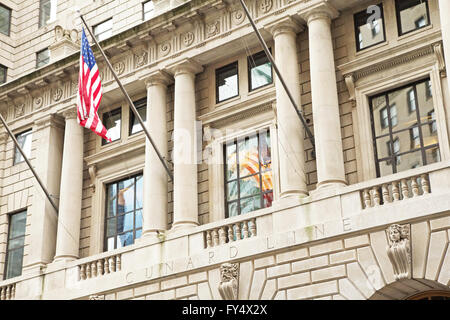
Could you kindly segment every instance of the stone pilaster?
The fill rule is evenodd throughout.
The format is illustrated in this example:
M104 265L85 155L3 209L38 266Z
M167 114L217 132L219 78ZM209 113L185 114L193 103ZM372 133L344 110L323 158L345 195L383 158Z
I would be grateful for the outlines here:
M143 236L154 235L159 231L163 231L167 229L168 201L168 177L167 173L149 140L146 138L145 154L143 212ZM167 103L167 86L172 82L172 78L163 71L157 71L150 75L144 79L147 89L147 128L152 138L162 157L167 158L168 154L167 123L166 113Z
M279 78L277 76L275 82L276 88L277 122L279 146L280 150L279 155L280 181L280 194L281 198L292 196L304 196L308 195L306 183L305 166L304 139L304 128ZM301 109L300 74L297 50L296 39L297 33L302 31L303 27L290 17L286 17L266 27L273 35L275 46L275 62L288 88L298 107Z
M441 25L442 38L445 60L447 66L450 62L450 21L449 17L450 7L450 2L446 0L439 0L439 6ZM450 93L450 82L447 78L448 89ZM446 66L446 72L448 75L448 69Z
M196 74L203 71L203 67L192 60L184 60L170 67L170 71L174 74L175 82L174 109L174 140L173 155L172 159L174 164L174 185L173 189L174 203L174 214L173 229L179 229L192 227L198 225L197 164L196 135L196 129L195 76Z
M57 205L59 198L62 158L64 127L64 121L55 115L49 114L35 121L35 125L33 129L33 140L34 158L33 163L36 171ZM34 184L32 206L28 208L31 212L30 227L29 231L30 235L28 254L24 263L24 273L30 272L36 268L38 271L46 264L52 261L54 257L56 248L56 237L58 217L57 214L39 185L36 180L32 180Z
M56 253L55 260L73 260L78 258L79 252L79 247L82 195L83 173L83 128L77 122L77 114L76 107L62 113L65 119L64 145L61 178L60 200L57 232Z
M331 19L338 17L338 12L332 7L325 2L301 16L307 21L309 32L309 43L310 65L312 100L312 106L314 126L316 159L317 173L318 181L317 188L342 186L346 184L339 112L339 106L336 79L333 46L331 32Z

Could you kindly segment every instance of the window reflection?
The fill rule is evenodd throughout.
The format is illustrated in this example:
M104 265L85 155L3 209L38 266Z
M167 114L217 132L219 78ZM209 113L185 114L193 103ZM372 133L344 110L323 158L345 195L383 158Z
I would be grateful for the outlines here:
M238 84L238 64L239 63L235 62L231 64L216 70L216 103L218 103L239 95Z
M24 152L27 158L29 158L31 154L32 133L32 131L30 130L17 135L16 134L16 138L21 148ZM15 147L14 162L14 164L17 164L26 160L24 158L17 147Z
M250 91L254 90L272 83L273 82L272 77L272 66L269 60L264 51L263 51L249 57L248 56L249 79L249 86Z
M107 202L105 242L107 251L133 244L135 239L139 238L141 234L142 224L142 209L143 183L142 174L134 177L113 183L107 186Z
M397 18L399 25L399 34L402 35L424 27L430 24L429 18L428 5L428 0L396 0Z
M226 166L225 175L226 202L227 204L227 217L234 216L247 213L252 211L271 206L273 199L273 189L271 161L270 132L264 130L255 135L242 138L231 142L224 146Z
M357 51L359 51L383 42L385 41L384 22L383 11L383 7L381 3L379 4L370 6L365 10L355 14L354 16L355 28L357 43Z
M102 121L105 127L108 131L110 133L111 141L112 142L120 139L121 135L121 108L119 108L112 111L107 112L103 114L103 121ZM105 144L111 143L110 142L104 139L102 139L102 145L107 145Z

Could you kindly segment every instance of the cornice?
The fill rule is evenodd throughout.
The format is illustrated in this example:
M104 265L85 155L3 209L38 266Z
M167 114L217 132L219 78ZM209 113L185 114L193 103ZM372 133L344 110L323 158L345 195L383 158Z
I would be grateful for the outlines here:
M344 77L352 75L354 82L371 74L379 72L414 60L424 56L429 55L435 52L434 46L441 42L441 34L439 30L430 35L425 40L423 37L407 42L401 44L394 47L388 47L382 51L377 51L372 54L363 56L347 63L337 66L337 69L342 73Z
M223 127L231 123L263 113L273 109L273 105L276 100L275 93L275 88L241 103L237 103L230 106L225 106L200 116L198 118L205 126L208 125L212 127Z

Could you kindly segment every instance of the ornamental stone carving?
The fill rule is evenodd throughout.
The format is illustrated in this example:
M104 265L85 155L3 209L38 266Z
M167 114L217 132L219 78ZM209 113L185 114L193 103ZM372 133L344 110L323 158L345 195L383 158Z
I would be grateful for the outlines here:
M89 300L105 300L105 296L103 295L90 295L89 298Z
M147 59L148 55L146 51L141 51L143 52L137 53L134 55L135 67L136 68L138 68L146 64L147 63Z
M411 255L410 232L410 224L401 225L397 224L393 224L387 229L389 241L389 246L387 249L387 254L393 267L394 275L396 280L408 279L411 278Z
M117 75L121 75L125 70L125 66L124 62L121 61L114 64L114 71L115 71Z
M21 103L17 105L16 104L14 112L15 116L15 117L19 117L23 115L24 115L25 104L23 103Z
M273 4L272 0L260 0L258 4L258 6L261 12L266 13L272 8Z
M182 38L183 42L186 47L190 46L194 41L194 33L192 32L188 32L184 34L183 33Z
M63 94L63 90L60 88L56 88L55 90L54 88L53 95L52 94L53 98L53 99L55 102L60 100Z
M239 278L238 280L239 272L239 264L235 263L223 263L220 267L221 280L219 286L219 292L223 300L238 300L238 288Z
M231 16L232 22L232 23L236 25L240 25L244 20L245 18L245 14L243 10L238 9L238 10L232 12Z
M35 109L38 109L42 107L43 103L43 98L41 96L34 98L34 100L33 101Z
M216 21L212 23L206 25L206 37L209 38L220 33L220 26L219 21Z
M171 45L170 42L166 42L160 45L160 52L162 56L166 56L170 53L171 49Z

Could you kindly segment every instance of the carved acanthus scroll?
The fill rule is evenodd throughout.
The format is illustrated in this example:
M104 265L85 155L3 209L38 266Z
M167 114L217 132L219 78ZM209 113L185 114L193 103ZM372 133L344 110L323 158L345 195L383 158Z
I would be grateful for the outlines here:
M392 224L387 230L390 244L387 250L387 254L390 260L393 267L395 279L398 280L411 278L411 255L410 232L410 224L401 225L397 224Z
M223 300L237 300L238 296L238 286L239 264L235 263L225 263L220 266L221 280L219 287L219 292Z

